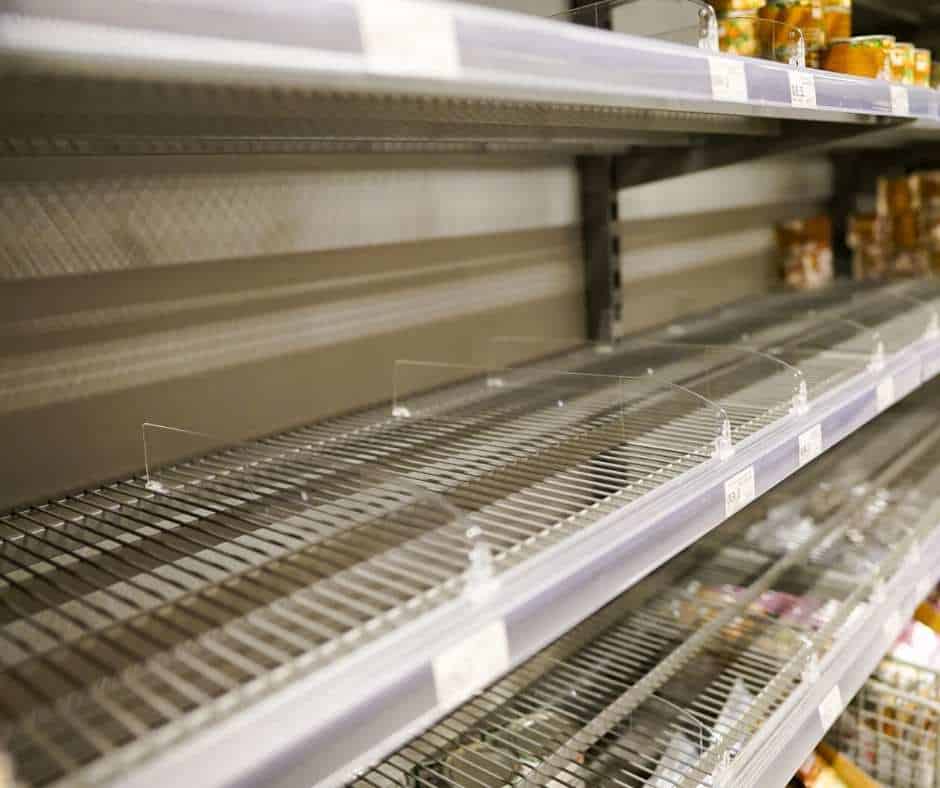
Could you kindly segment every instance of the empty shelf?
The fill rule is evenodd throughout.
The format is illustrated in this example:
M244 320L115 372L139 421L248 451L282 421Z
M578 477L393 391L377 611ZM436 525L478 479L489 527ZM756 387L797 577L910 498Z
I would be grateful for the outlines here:
M923 397L919 406L907 407L858 433L818 464L786 482L768 505L751 508L719 529L382 762L354 778L357 788L524 785L529 786L772 786L784 786L889 647L920 598L940 577L940 512L932 494L940 481L940 423ZM904 436L914 433L924 436L912 446Z
M3 562L0 707L22 779L36 785L86 782L141 786L185 777L196 785L221 785L256 774L287 784L337 783L401 745L464 700L467 694L527 659L667 560L918 386L937 371L936 286L930 283L763 298L615 344L557 352L558 340L495 337L487 353L496 360L505 342L537 343L547 359L524 367L459 368L427 362L398 363L394 407L325 422L257 441L210 451L201 435L148 425L148 474L0 517ZM157 462L161 440L192 460L164 465ZM441 388L457 372L467 380Z

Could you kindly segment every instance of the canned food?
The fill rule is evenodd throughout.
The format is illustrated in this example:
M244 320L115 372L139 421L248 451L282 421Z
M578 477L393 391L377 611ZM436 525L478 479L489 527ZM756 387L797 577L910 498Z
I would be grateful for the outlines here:
M793 35L787 27L799 29L802 33L808 51L821 49L825 46L826 38L822 0L771 0L759 12L761 19L766 21L759 29L759 36L765 47L777 48L792 39Z
M718 15L718 24L719 46L723 52L746 56L754 56L758 54L757 17L752 11L742 11Z
M915 48L913 44L908 42L897 42L889 49L888 58L891 81L907 85L914 85L915 58Z
M920 196L921 204L923 207L931 209L940 209L940 171L920 171L915 177L918 185L917 190Z
M931 51L927 49L915 49L914 79L914 84L923 87L930 87L931 81L932 58Z
M876 208L879 216L895 216L916 210L920 207L919 190L921 186L920 180L906 177L888 177L882 176L877 179L876 186Z
M851 21L852 17L851 8L840 5L826 4L823 9L823 21L826 34L827 40L831 41L839 38L847 38L851 37Z
M726 14L731 12L748 11L755 12L766 4L766 0L710 0L710 4L718 14Z
M896 43L894 37L887 35L872 35L870 36L858 36L847 39L837 39L832 41L823 66L828 70L871 78L888 79L887 51Z

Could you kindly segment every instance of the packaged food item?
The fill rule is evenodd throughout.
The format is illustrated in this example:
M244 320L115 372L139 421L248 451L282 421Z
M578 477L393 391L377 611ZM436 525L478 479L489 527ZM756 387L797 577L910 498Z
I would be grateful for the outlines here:
M760 18L792 27L802 28L812 22L813 4L811 0L772 0L759 11ZM768 43L771 36L780 37L780 31L773 25L767 25L762 30L762 36L766 36Z
M814 751L799 768L797 775L802 784L806 788L849 788L824 758Z
M824 68L831 71L878 79L889 79L889 73L887 57L889 49L896 43L894 37L885 35L873 35L869 36L858 36L847 39L836 39L831 42L824 61Z
M915 179L903 177L878 177L877 184L876 209L879 216L893 216L917 210L920 203L918 190L921 183Z
M940 662L940 636L928 626L916 620L910 622L906 625L889 653L892 658L913 665L930 668Z
M811 289L820 287L832 281L834 275L831 236L831 221L826 214L803 220L795 220L777 225L775 229L778 247L782 260L783 277L786 284L797 289Z
M931 62L930 86L935 89L940 88L940 62Z
M732 12L741 12L743 11L756 12L765 5L766 0L710 0L710 4L718 15Z
M759 43L757 33L757 25L758 19L753 11L734 11L717 15L718 21L719 49L723 52L752 57L757 55L759 50Z
M908 42L894 42L888 53L888 57L890 76L891 81L907 85L914 85L915 59L915 48L913 44Z
M849 788L880 788L880 785L867 774L853 761L845 754L837 750L825 742L820 742L815 751L835 770L838 775Z
M914 84L923 87L930 87L931 83L932 63L932 55L930 50L919 48L915 50L914 73Z
M762 21L758 28L758 34L767 57L786 63L794 53L798 38L791 32L794 27L802 33L808 66L818 67L822 59L822 54L827 40L822 0L770 0L759 12Z
M827 41L831 42L835 39L849 39L852 34L852 11L851 0L824 0L823 9L823 23Z
M921 206L926 209L940 209L940 171L921 171L911 176L911 180L916 184L916 190L920 198Z
M920 603L915 611L915 620L927 626L936 633L940 635L940 608L928 599Z

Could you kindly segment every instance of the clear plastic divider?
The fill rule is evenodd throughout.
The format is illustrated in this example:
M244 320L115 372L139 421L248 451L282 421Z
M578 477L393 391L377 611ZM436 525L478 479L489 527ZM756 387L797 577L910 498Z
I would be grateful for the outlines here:
M599 452L611 452L608 462L654 473L660 464L695 461L708 456L728 456L731 451L731 424L722 406L683 386L647 377L575 372L553 369L547 364L513 368L478 367L432 362L400 361L395 364L393 415L398 418L437 423L447 433L471 429L484 444L499 435L505 456L524 455L538 449L561 444L581 445L584 461ZM466 380L462 385L434 390L447 378Z
M686 44L713 52L718 52L718 21L713 7L702 0L670 0L667 7L676 10L679 14L664 14L663 10L668 4L660 0L654 3L649 0L597 0L574 9L553 14L552 18L585 26L605 29L609 27L617 31ZM649 9L654 9L659 13L651 14ZM657 21L650 23L651 17Z
M803 70L807 64L807 42L803 31L798 27L786 23L759 17L754 22L757 35L758 46L754 56L764 59L786 64ZM721 21L719 21L719 31L721 28Z
M489 356L497 361L507 358L542 358L535 366L560 367L575 372L614 375L636 378L646 376L657 383L676 384L719 405L729 417L736 438L787 414L806 412L808 389L804 375L798 366L758 349L744 346L724 346L683 342L656 342L641 340L630 340L613 343L589 343L571 352L573 340L557 338L520 337L492 337Z
M447 568L441 575L452 589L462 576L474 594L493 578L492 552L484 534L467 522L460 508L445 496L424 486L393 468L381 466L367 455L347 456L308 443L289 434L248 442L228 441L220 437L178 427L146 423L142 427L146 471L141 494L160 529L195 529L213 537L207 547L233 556L229 568L235 572L271 560L284 560L323 547L322 559L338 570L352 569L374 557L392 555L415 570L425 568L408 552L421 554L420 541L428 538L437 543L427 557L438 556ZM340 541L344 555L330 553Z
M885 355L884 344L878 331L850 318L810 318L802 327L791 335L770 343L762 342L759 337L755 339L756 345L775 357L800 369L807 388L808 399L811 400L823 392L866 370L876 371L884 365Z

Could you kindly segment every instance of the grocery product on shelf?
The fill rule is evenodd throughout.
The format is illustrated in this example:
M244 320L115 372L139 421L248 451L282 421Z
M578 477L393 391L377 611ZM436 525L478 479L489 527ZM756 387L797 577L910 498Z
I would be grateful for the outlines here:
M914 77L914 84L921 87L931 87L932 60L932 54L929 49L917 48L915 52Z
M827 42L836 39L849 39L852 34L852 7L851 0L824 0L823 11L823 23Z
M731 11L717 14L718 24L719 45L722 52L746 56L754 56L758 54L759 44L757 34L757 17L754 11Z
M899 278L921 276L940 269L940 172L924 171L907 176L878 178L877 185L876 213L858 213L849 217L846 243L853 252L853 276L858 279Z
M798 784L806 788L848 788L847 784L841 779L835 770L821 755L814 751L803 763L797 773Z
M926 617L937 624L934 606L938 597L935 589L918 608L913 621L906 625L889 653L882 661L830 731L826 742L843 752L874 778L896 788L933 788L940 758L937 735L940 725L940 635L922 620Z
M823 63L825 69L837 72L872 78L889 79L888 52L895 43L895 37L888 35L869 35L835 40L831 41Z
M758 11L762 23L757 28L766 57L786 62L789 49L792 45L792 38L788 33L793 27L802 33L805 43L806 65L817 68L820 64L826 41L822 0L771 0Z
M915 48L913 44L908 42L895 42L888 52L888 58L890 79L895 82L907 85L914 85L915 63Z
M831 220L826 214L805 219L795 220L779 224L775 227L777 243L782 259L783 277L786 284L797 289L811 289L820 287L833 280L833 260L831 238Z

